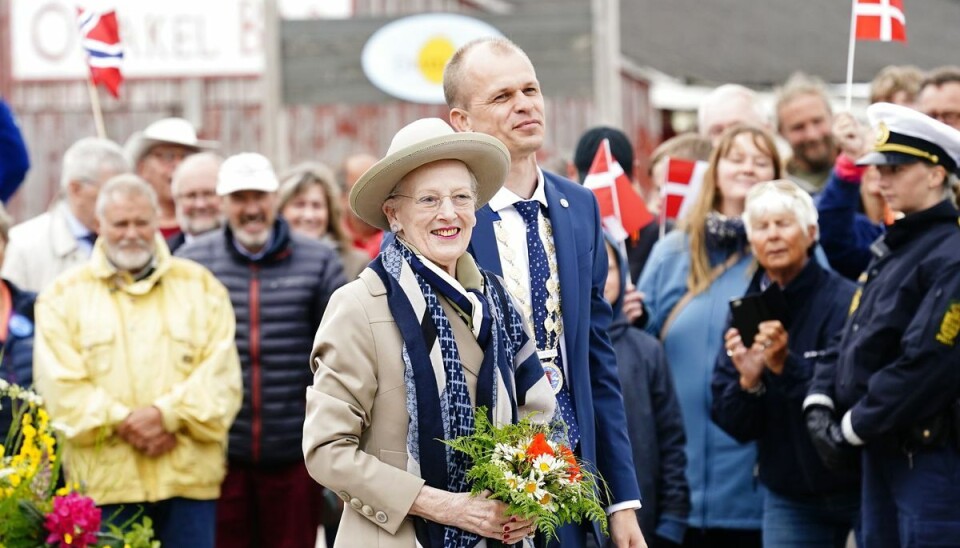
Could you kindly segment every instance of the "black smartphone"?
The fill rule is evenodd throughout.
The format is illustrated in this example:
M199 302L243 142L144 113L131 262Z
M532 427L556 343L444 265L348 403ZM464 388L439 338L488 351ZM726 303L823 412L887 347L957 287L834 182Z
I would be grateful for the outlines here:
M759 324L764 321L775 319L761 294L752 294L730 300L729 304L732 316L731 326L737 329L746 348L751 347L759 330Z

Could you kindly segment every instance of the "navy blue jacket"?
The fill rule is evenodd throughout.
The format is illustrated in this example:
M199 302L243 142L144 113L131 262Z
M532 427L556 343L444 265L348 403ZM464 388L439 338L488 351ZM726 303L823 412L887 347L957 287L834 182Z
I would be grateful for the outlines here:
M273 464L289 464L303 459L301 444L305 407L305 390L312 382L309 358L315 333L332 292L344 283L341 263L334 250L324 243L291 234L287 223L279 218L274 226L273 241L263 257L254 261L237 251L229 226L199 237L178 250L177 256L193 260L208 268L228 290L236 317L236 340L241 363L244 391L242 407L230 431L228 451L230 458L239 462Z
M829 471L824 467L809 438L802 412L802 405L812 377L817 356L825 350L841 329L855 291L855 284L821 267L812 257L796 278L782 290L790 316L783 321L788 330L788 354L781 376L766 370L761 374L765 392L756 395L745 392L739 385L739 374L730 358L723 352L719 353L712 383L712 420L740 442L756 440L758 444L759 478L766 487L782 495L803 497L828 494L859 489L858 472L841 476ZM752 280L747 293L758 293L764 272L761 268Z
M5 101L0 100L0 200L7 202L20 186L30 166L28 152L24 140L11 111Z
M888 227L885 236L873 245L874 258L863 277L864 281L854 300L855 309L847 321L838 345L817 363L817 376L811 388L811 395L823 396L822 401L835 403L837 414L849 413L843 418L857 438L867 443L882 442L900 443L907 431L943 413L960 395L960 342L957 337L960 326L960 222L957 210L948 199L935 206L906 216Z
M13 314L8 329L8 335L2 346L2 361L0 361L0 378L12 384L16 384L25 387L31 387L33 383L32 361L33 357L34 317L34 305L36 298L36 293L21 290L9 281L0 280L9 288L11 295ZM12 418L10 402L7 398L2 398L0 402L3 408L0 412L0 444L4 440L11 424ZM10 324L15 324L13 328L9 328Z
M832 170L825 186L816 200L819 219L820 243L832 268L837 272L854 281L865 270L871 258L869 245L884 233L884 225L872 222L866 215L858 211L861 200L859 180L843 180L835 169Z
M648 541L656 536L664 538L678 544L682 543L691 507L689 486L685 474L687 461L685 451L686 438L681 412L672 377L660 342L646 332L627 323L622 313L622 302L628 274L628 263L608 234L607 241L613 245L619 259L620 295L612 305L614 317L609 332L616 356L637 480L644 499L643 507L637 511L641 529Z
M581 433L580 450L584 459L594 464L608 483L611 504L641 499L637 485L615 357L608 333L612 312L603 295L608 266L597 202L592 192L573 182L544 171L545 192L548 205L546 213L552 224L559 272L565 347L565 360ZM499 275L503 274L494 227L496 214L486 205L477 211L477 221L471 240L470 250L481 267ZM576 542L562 539L566 546L577 546Z

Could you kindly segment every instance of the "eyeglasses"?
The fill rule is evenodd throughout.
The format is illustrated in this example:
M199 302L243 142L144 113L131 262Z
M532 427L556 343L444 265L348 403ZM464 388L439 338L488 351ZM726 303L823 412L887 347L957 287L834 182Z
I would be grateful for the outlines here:
M393 194L389 197L396 197L407 198L413 200L416 207L425 211L435 211L439 209L444 198L449 198L455 209L462 209L474 208L477 199L470 193L457 193L455 194L442 196L429 194L417 197L399 194Z
M928 116L950 126L955 126L960 125L960 112L956 111L930 111Z
M167 164L181 161L191 154L191 152L186 150L176 150L162 149L160 150L153 150L148 153L149 156L163 163Z
M204 191L195 191L184 193L178 194L176 197L182 200L193 201L198 201L203 200L207 201L212 200L217 196L215 192L210 190Z

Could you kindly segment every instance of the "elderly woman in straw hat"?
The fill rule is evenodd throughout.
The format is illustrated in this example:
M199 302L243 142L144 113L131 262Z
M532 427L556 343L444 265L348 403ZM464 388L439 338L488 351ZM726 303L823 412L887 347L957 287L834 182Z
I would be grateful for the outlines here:
M473 432L473 408L484 405L494 423L510 423L536 410L541 421L551 419L556 401L519 315L498 278L479 269L467 249L475 222L475 211L500 189L509 168L509 152L496 138L476 133L456 133L441 119L421 119L403 128L395 135L386 157L369 169L354 186L350 196L351 209L366 222L396 235L359 278L334 293L317 333L310 363L316 375L308 391L303 447L308 470L317 481L337 493L346 504L335 546L423 547L485 547L485 537L512 544L532 533L535 523L506 515L504 503L469 494L464 475L469 462L440 442Z

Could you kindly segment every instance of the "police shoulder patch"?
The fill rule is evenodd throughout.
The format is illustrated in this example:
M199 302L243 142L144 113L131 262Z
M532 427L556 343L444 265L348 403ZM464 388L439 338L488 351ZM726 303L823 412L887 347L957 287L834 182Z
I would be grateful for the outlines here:
M960 301L950 301L940 325L939 331L936 336L936 340L941 343L948 346L953 346L960 331Z

